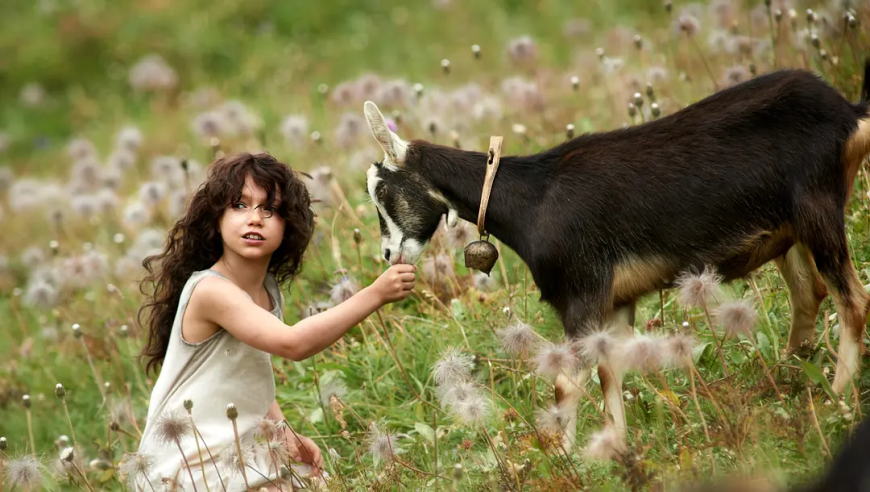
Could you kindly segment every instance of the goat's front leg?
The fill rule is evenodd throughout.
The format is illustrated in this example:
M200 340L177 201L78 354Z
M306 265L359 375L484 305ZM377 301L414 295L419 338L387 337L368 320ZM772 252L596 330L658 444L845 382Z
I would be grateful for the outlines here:
M602 327L604 323L620 316L626 316L628 312L609 313L609 292L605 289L589 289L597 295L578 295L571 297L561 311L563 324L569 341L574 341ZM566 450L572 450L576 443L576 428L577 410L582 393L582 388L590 377L590 368L582 367L570 374L562 374L557 377L555 383L556 406L565 419L565 426L563 430L563 443ZM602 369L599 365L599 375L605 395L605 406L615 418L618 429L625 429L621 395L621 376L601 377ZM604 371L614 372L605 366ZM614 409L614 402L619 403Z

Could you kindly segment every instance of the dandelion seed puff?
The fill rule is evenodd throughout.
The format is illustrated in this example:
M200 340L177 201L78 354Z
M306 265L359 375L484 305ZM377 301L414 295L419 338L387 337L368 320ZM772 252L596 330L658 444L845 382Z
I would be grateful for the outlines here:
M333 89L331 97L332 101L340 105L344 105L352 103L360 99L361 98L359 89L354 81L346 81L339 84Z
M98 154L95 145L88 139L82 137L78 137L70 140L66 147L67 153L73 162L87 159L98 159Z
M502 347L508 352L512 354L521 354L529 352L539 340L539 339L530 325L522 322L516 322L496 331L496 335Z
M391 462L396 454L397 446L396 438L387 432L381 431L377 425L373 422L370 427L368 439L368 448L370 453L377 459L387 463Z
M536 412L536 420L541 429L552 434L558 434L564 432L570 420L571 416L567 409L555 405L551 405L545 409L538 409Z
M579 363L578 359L568 344L564 343L560 344L552 344L541 349L538 353L534 360L536 371L539 375L554 379L561 374L570 374L575 370Z
M719 286L724 278L715 272L712 267L706 266L701 274L695 274L690 272L686 272L677 277L675 284L679 289L679 303L686 307L702 307L709 304L720 296Z
M693 337L687 334L676 334L671 336L666 340L665 345L664 360L666 365L672 367L687 367L691 365L692 361L692 357L695 341Z
M149 54L139 59L135 65L130 69L128 77L128 82L135 90L142 91L156 91L169 89L175 86L178 81L178 77L174 69L165 61L163 57L157 54Z
M280 131L287 144L293 147L299 147L303 145L308 141L309 127L308 120L302 115L292 114L285 117L280 126Z
M88 183L92 183L99 180L102 168L98 160L93 157L85 157L75 161L71 169L70 176L71 180L74 181Z
M134 152L138 151L142 144L143 140L142 134L138 127L131 125L129 125L122 128L116 135L116 145L119 150L122 149L130 152Z
M321 384L320 389L320 399L324 406L329 406L332 396L335 396L340 399L344 398L347 392L347 388L343 380L335 377Z
M434 280L436 277L443 281L452 269L450 258L447 254L439 254L435 256L426 256L421 263L420 268L425 277Z
M256 421L254 435L256 437L270 440L279 434L279 422L275 420L267 418L261 418Z
M339 304L349 299L359 291L359 286L356 282L345 276L343 276L341 280L330 288L330 300L335 304Z
M750 74L747 68L740 66L733 66L725 69L718 83L724 88L733 87L731 86L737 85L750 79Z
M474 271L473 282L474 288L482 292L492 292L498 289L499 285L497 277L494 271L489 275L479 271Z
M151 472L156 462L156 458L150 455L143 453L126 453L119 464L119 474L122 479L125 480L132 486L136 479L141 476L147 477Z
M249 136L260 126L260 121L257 115L244 103L238 100L230 100L223 103L220 110L224 117L230 134L232 135Z
M507 48L507 52L511 60L516 63L521 63L532 62L536 60L538 55L538 51L537 46L530 36L526 35L509 41Z
M154 207L160 203L167 194L167 188L164 183L156 181L152 181L144 183L140 186L138 195L141 202L149 206Z
M689 13L682 13L676 20L675 25L675 29L679 33L684 33L689 37L695 36L701 30L701 23L697 17Z
M654 372L662 368L664 364L664 338L647 335L638 335L636 336L627 338L622 345L618 356L613 357L613 364L617 370L623 372L632 371L636 371L643 374Z
M72 197L70 204L71 209L78 215L87 218L97 215L100 211L100 207L95 195L80 195Z
M445 352L441 359L435 363L433 367L434 379L437 385L450 385L470 378L473 365L472 355L459 352L455 347L450 347Z
M23 265L29 269L33 269L39 265L43 264L45 261L45 254L43 250L37 246L29 246L19 255L19 260Z
M459 380L452 383L436 386L436 396L441 403L443 409L453 407L473 397L480 392L478 388L473 382L467 380Z
M167 445L175 445L192 433L192 427L188 418L183 415L179 410L173 411L165 411L156 420L154 430L157 441Z
M489 414L490 406L488 400L480 394L472 394L467 398L451 407L453 415L466 425L473 425L481 423Z
M355 112L347 112L342 115L338 126L335 131L335 139L339 146L346 149L351 147L358 142L360 137L363 133L364 128L364 119Z
M148 206L141 201L138 200L131 203L124 208L122 221L125 227L129 230L136 230L148 224L151 220L152 214Z
M107 158L107 167L113 167L122 172L129 170L135 167L137 160L136 154L128 148L124 147L121 147L114 150Z
M592 434L586 448L585 453L589 458L599 460L615 460L626 451L625 444L620 437L615 427L609 426L602 430Z
M182 188L185 183L185 172L178 157L166 155L155 157L151 163L151 177L156 181L164 183L172 189Z
M724 302L716 311L715 315L719 324L724 328L727 337L736 337L741 334L749 336L754 328L757 318L757 313L751 302L744 300Z
M32 455L25 455L7 462L4 467L5 468L6 482L10 488L16 488L28 490L38 490L43 480L42 473L42 464L37 458Z
M579 340L580 353L583 358L594 364L602 361L606 361L614 350L620 343L609 331L596 331Z
M199 113L191 122L191 130L205 140L216 137L222 136L227 130L228 123L226 121L223 114L214 110Z
M120 200L116 193L112 190L107 188L103 188L96 193L93 197L97 206L99 213L106 214L114 212L120 204Z
M110 164L103 168L101 172L100 182L104 188L107 188L111 190L118 189L121 185L123 181L123 171L115 165Z
M42 310L48 310L53 308L57 305L59 297L59 291L55 286L43 281L37 281L35 282L29 282L23 297L23 301L27 306Z
M240 440L241 456L235 443L231 443L225 447L223 451L217 456L218 467L223 472L228 474L233 477L242 475L242 471L243 463L248 464L253 463L253 459L255 451L254 444L244 439Z
M19 94L19 100L24 106L33 108L39 106L43 103L45 96L45 90L41 84L35 82L31 82L23 86Z

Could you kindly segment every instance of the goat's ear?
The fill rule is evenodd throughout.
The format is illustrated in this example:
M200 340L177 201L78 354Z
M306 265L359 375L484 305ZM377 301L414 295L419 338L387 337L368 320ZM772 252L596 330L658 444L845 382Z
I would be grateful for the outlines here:
M376 105L371 101L364 102L364 113L374 137L384 151L388 159L394 164L398 166L404 162L405 155L407 148L407 143L390 130L382 114Z
M447 219L447 223L448 227L452 228L456 226L458 221L458 214L456 210L452 208L448 209Z

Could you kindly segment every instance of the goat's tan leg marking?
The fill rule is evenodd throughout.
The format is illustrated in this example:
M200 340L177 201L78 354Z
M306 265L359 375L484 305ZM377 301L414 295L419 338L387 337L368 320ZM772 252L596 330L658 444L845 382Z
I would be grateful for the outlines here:
M861 364L861 347L865 324L870 306L870 295L864 289L850 260L846 272L847 287L842 293L831 289L835 301L840 329L840 344L838 352L838 361L834 381L832 387L835 393L842 394L850 383L859 375Z
M577 411L583 392L581 388L585 385L589 378L590 374L590 370L585 368L570 376L563 373L557 376L554 384L555 388L555 399L557 408L564 411L564 415L568 416L563 433L563 444L566 451L571 453L576 441Z
M864 159L870 151L870 116L859 120L857 129L850 137L846 143L843 154L843 161L845 165L847 192L847 196L851 194L855 178Z
M792 307L792 317L789 334L788 353L806 353L811 350L814 340L815 325L821 303L828 294L824 283L816 268L809 250L802 243L796 243L785 255L776 259L776 264L784 278L788 288Z
M604 396L605 407L606 411L610 414L615 428L621 437L625 438L627 426L625 414L624 404L622 396L622 375L616 371L608 364L605 363L598 366L598 374Z

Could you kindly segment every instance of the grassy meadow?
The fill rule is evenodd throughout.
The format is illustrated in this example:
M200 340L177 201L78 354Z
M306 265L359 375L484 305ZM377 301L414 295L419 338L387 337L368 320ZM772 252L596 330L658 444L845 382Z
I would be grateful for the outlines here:
M804 0L677 2L623 0L586 2L446 0L325 0L313 2L203 0L13 0L0 7L0 387L0 488L8 490L128 490L123 459L137 448L152 383L134 358L145 337L136 321L143 258L160 250L165 234L218 153L265 150L306 173L319 223L301 276L285 290L285 322L290 325L312 312L333 306L384 271L376 213L365 193L365 169L382 156L362 116L363 101L373 99L405 138L425 138L466 149L485 150L491 135L504 135L504 154L533 153L585 132L605 131L665 116L724 87L781 67L809 68L856 101L869 44L870 9L866 2ZM804 359L784 354L790 318L786 284L771 263L746 280L719 286L725 297L750 303L754 315L750 331L729 338L704 309L683 304L677 291L647 296L639 304L636 335L660 336L690 330L692 360L700 379L679 368L626 374L623 389L629 432L625 450L603 449L603 399L595 375L578 407L577 447L562 454L552 433L553 384L541 374L541 355L564 339L554 312L543 304L522 260L496 240L502 254L490 278L464 268L463 247L477 236L471 223L456 230L440 229L421 260L416 292L405 301L385 307L327 351L301 363L274 358L278 400L291 426L318 442L328 462L329 490L665 490L730 477L767 482L774 489L816 477L862 415L870 382L866 369L855 390L838 399L830 390L840 335L832 299L823 302L811 354ZM863 284L870 284L870 176L864 167L846 214L851 250ZM470 404L449 406L444 382L436 377L445 365L467 369L475 391ZM726 376L716 347L721 340ZM771 388L766 365L780 394Z

